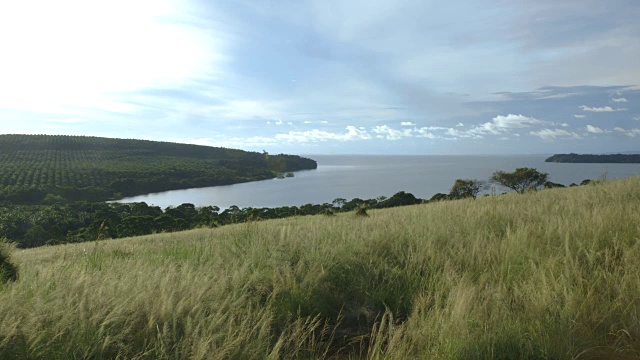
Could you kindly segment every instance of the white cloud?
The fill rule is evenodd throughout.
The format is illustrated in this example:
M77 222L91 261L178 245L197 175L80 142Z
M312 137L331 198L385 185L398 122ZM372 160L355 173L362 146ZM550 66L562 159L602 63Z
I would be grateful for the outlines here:
M305 121L302 123L306 124L310 124L313 122L309 121Z
M624 103L628 102L629 101L625 98L623 97L621 98L612 98L612 102L613 101L617 103L625 102Z
M534 118L521 115L508 114L507 116L500 115L493 118L493 121L485 123L470 130L472 132L481 133L499 134L512 129L525 128L535 124L542 124L545 122Z
M477 132L473 131L474 129L467 131L462 130L458 130L454 128L448 128L446 132L447 134L456 138L472 138L479 139L483 138L483 136Z
M613 130L623 133L628 136L631 137L635 137L639 135L640 135L640 128L629 129L629 130L619 127L615 127Z
M569 127L569 124L567 123L561 123L560 126L565 127Z
M274 139L266 137L259 137L254 137L246 138L234 137L230 138L221 140L215 140L211 138L204 138L182 141L178 141L184 143L191 144L209 146L219 147L236 148L240 148L248 146L259 146L272 145L276 143Z
M609 106L599 107L591 107L583 105L579 106L583 111L594 112L609 112L624 111L628 110L625 108L617 108L615 109Z
M455 126L458 127L464 127L464 124L460 122Z
M414 133L416 137L423 138L436 139L441 138L441 136L433 134L431 130L441 130L441 128L427 127L422 127L424 128L414 129Z
M323 121L325 120L321 121L322 124L328 124L328 121Z
M215 80L223 71L230 58L225 54L232 43L223 28L204 32L188 23L193 19L191 5L172 0L155 1L149 0L134 1L116 0L105 2L86 2L74 0L61 0L55 3L38 1L24 1L0 4L0 40L3 50L0 69L0 107L48 113L65 109L86 107L94 109L96 103L105 98L114 100L114 94L154 87L159 88L184 85L187 81L206 74Z
M553 140L558 137L559 138L566 138L581 139L581 136L574 132L570 132L565 130L559 129L548 129L548 128L538 131L533 131L528 134L539 137L545 140Z
M401 126L414 126L417 124L407 121L409 122L401 122Z
M586 115L582 114L576 114L572 116L574 116L574 117L579 119L586 118Z
M80 118L57 119L48 118L44 119L40 120L46 122L63 123L68 124L83 123L88 121L87 120Z
M370 134L353 126L346 126L346 133L334 133L315 129L307 131L291 131L285 134L278 134L274 136L274 140L280 140L290 142L300 142L298 143L315 142L333 140L343 141L354 140L367 140L372 138Z
M336 133L315 129L307 131L291 131L287 133L276 134L274 137L268 137L256 136L247 138L235 137L220 139L204 138L179 141L184 143L211 146L235 148L241 148L273 145L281 143L306 143L330 141L330 140L339 141L362 140L367 140L373 137L366 131L361 130L353 126L347 126L345 133Z
M274 123L277 125L282 125L283 123L283 121L282 120L278 120Z
M635 129L630 129L626 134L626 135L631 137L635 137L639 135L640 135L640 128L633 128Z
M604 133L604 132L605 131L598 127L590 125L587 125L586 128L589 133L599 134Z
M291 122L287 122L288 125L293 125L293 123Z
M204 107L208 116L232 120L244 120L258 118L269 118L279 120L276 118L282 114L282 103L253 100L229 100L224 103L219 105Z
M372 129L372 132L378 134L378 138L385 138L389 140L398 140L404 137L413 137L413 129L396 130L391 128L386 125L376 126Z
M635 116L637 117L633 117L633 120L640 121L640 116Z

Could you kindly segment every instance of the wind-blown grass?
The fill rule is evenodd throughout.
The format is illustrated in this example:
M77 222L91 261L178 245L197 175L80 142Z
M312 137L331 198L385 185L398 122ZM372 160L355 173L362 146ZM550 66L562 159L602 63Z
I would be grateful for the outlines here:
M59 358L239 359L324 358L545 359L639 357L640 348L640 178L575 188L555 189L521 195L514 194L371 211L368 218L349 215L301 217L184 232L17 251L11 256L20 268L19 280L0 289L0 358Z

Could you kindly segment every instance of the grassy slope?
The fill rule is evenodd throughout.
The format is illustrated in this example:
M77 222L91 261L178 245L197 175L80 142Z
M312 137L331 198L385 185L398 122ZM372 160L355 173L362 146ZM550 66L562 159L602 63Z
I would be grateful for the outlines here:
M640 177L598 185L431 204L374 211L366 219L348 214L333 217L317 216L236 225L221 228L20 251L13 256L20 267L20 281L0 290L0 358L191 358L306 358L334 357L471 359L476 358L608 358L614 355L640 357Z

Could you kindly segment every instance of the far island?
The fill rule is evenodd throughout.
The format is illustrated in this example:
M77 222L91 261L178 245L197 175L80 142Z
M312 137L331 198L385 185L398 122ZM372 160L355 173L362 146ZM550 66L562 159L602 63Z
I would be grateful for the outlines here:
M640 163L640 154L606 154L602 155L588 154L581 154L571 153L569 154L556 154L546 159L545 162L568 163Z

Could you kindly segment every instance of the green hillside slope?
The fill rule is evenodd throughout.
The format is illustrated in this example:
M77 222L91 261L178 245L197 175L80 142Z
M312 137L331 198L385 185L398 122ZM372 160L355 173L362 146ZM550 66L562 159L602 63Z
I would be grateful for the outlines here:
M279 173L314 168L318 166L313 160L291 155L272 155L231 149L162 142L77 136L19 135L0 135L0 201L6 200L18 203L40 203L49 194L60 196L68 200L100 200L177 189L221 185L273 178Z
M19 267L19 280L0 288L0 359L130 358L145 359L298 359L326 358L347 359L578 359L639 358L640 352L640 177L588 186L443 202L373 211L365 218L346 213L336 216L310 216L249 223L178 233L15 251L11 258Z

